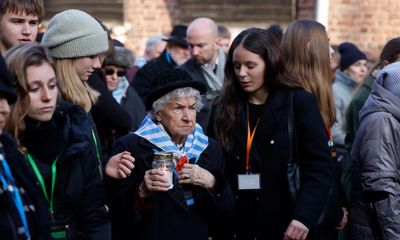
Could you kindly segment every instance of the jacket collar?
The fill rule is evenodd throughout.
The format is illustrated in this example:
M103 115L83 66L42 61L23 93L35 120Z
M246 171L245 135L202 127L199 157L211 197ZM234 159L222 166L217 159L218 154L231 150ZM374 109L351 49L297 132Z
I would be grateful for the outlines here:
M354 88L357 84L357 82L352 79L349 75L339 70L336 70L336 75L335 81L340 82L345 85L349 86L350 88Z

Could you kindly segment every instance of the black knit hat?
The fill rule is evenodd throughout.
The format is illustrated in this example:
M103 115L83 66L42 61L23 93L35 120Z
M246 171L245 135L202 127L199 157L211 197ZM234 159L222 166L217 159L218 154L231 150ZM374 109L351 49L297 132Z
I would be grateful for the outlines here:
M188 44L186 40L186 34L187 26L181 25L178 25L174 26L172 31L169 37L162 40L169 42L171 42L183 47L184 48L188 48Z
M357 46L352 43L348 42L343 42L345 43L340 44L338 48L338 50L340 54L340 70L343 71L356 62L360 60L367 60L367 59L366 55L357 48Z
M17 98L16 94L15 89L12 83L12 77L7 69L7 67L3 57L2 57L0 53L0 97L5 97L9 104L11 104L15 102Z
M153 82L153 90L150 94L146 101L146 109L149 110L152 108L152 104L161 97L170 92L178 88L191 87L198 90L200 94L204 94L207 90L207 88L202 82L194 80L191 77L187 72L181 69L174 68L165 71L160 74L156 76Z

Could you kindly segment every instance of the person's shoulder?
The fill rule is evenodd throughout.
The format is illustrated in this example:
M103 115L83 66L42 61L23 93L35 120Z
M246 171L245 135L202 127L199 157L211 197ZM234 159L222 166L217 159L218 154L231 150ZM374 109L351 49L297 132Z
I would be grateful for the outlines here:
M293 101L296 103L301 103L305 101L307 102L310 101L316 100L315 96L311 93L300 88L291 88L283 87L281 88L280 88L276 91L278 96L279 95L289 97L290 97L291 93L293 97Z
M293 95L294 101L299 101L305 103L311 102L312 101L316 101L316 99L315 95L307 91L300 89L295 89L294 92L294 97Z
M188 59L185 63L184 63L178 66L177 68L182 69L188 71L188 70L191 71L196 68L196 64L193 58Z
M3 149L6 155L11 154L15 154L19 151L17 145L16 141L13 136L9 133L7 132L3 132L0 136L0 140L1 146Z
M136 134L133 132L129 132L129 133L119 138L118 141L119 142L125 145L135 145L139 143L141 138L141 137Z
M58 118L68 118L79 121L85 121L89 119L88 113L80 106L78 105L62 99L60 99L57 104L55 115Z
M212 153L214 154L220 151L222 151L222 147L220 143L214 139L210 137L208 137L208 145L207 149Z

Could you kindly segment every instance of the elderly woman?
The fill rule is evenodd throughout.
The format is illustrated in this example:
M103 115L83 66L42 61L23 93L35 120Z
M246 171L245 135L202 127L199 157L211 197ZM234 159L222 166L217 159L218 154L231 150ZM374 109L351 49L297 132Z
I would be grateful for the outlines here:
M131 118L131 130L133 131L137 130L144 117L146 113L144 105L141 99L136 91L133 86L130 85L128 80L126 76L127 70L129 68L133 65L134 59L133 53L129 49L122 47L115 46L114 50L104 61L102 66L102 70L104 74L106 83L108 89L112 94L115 100L130 114Z
M134 174L130 176L131 184L137 187L137 191L134 197L136 208L141 217L133 232L137 239L207 239L209 235L209 225L212 219L231 209L233 199L229 188L222 179L224 165L222 149L214 140L205 136L200 126L196 122L196 111L200 110L203 105L200 95L206 92L206 87L201 83L193 80L185 71L178 69L172 69L161 74L155 80L155 87L146 102L146 107L151 110L137 131L118 140L115 151L128 151L135 157L136 161ZM161 151L173 152L176 161L172 176L174 180L171 186L164 171L152 168L154 154ZM122 211L120 218L126 218L128 214L133 214L134 210L129 211L121 204ZM128 205L133 205L131 201L127 200ZM130 234L133 228L129 228ZM133 236L124 236L128 238Z

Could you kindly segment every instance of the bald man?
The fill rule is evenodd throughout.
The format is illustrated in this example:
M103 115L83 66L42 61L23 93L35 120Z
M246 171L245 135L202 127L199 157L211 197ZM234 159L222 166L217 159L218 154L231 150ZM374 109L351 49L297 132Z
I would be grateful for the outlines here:
M206 18L197 18L192 21L188 27L187 32L187 40L192 57L184 64L179 67L188 72L194 80L202 81L208 88L208 92L206 96L206 103L204 108L198 115L198 123L206 130L208 126L209 116L212 104L218 97L223 84L224 74L224 70L226 58L224 51L219 47L218 26L212 19Z

